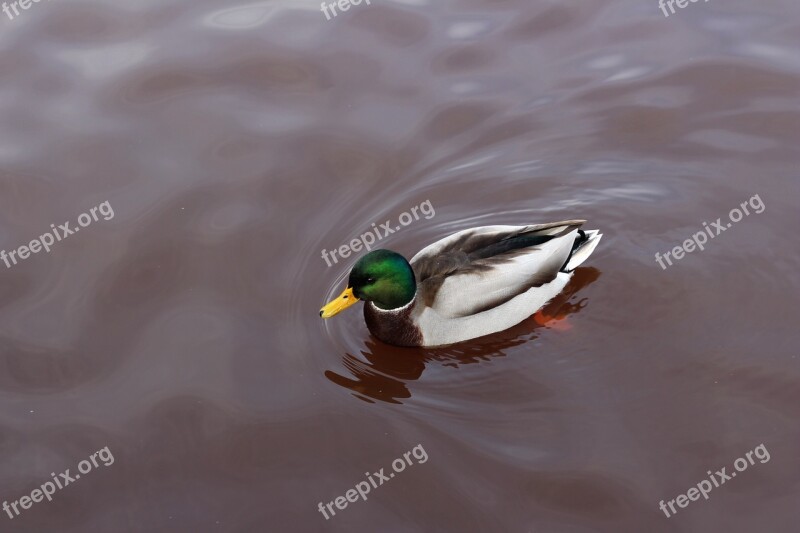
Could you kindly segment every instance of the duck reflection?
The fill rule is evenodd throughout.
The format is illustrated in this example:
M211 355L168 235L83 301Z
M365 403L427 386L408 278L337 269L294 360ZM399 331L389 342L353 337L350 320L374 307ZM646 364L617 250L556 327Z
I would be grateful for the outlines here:
M353 377L346 377L332 371L326 371L325 376L334 383L351 390L357 398L371 403L377 401L400 404L412 394L407 384L420 378L428 363L456 368L460 366L505 356L508 349L522 344L538 337L539 330L546 329L566 330L570 328L567 318L586 307L588 298L577 299L578 292L598 279L601 271L591 267L577 269L564 290L548 304L528 319L510 329L471 341L441 348L408 348L391 346L371 337L366 343L366 349L361 351L361 358L346 352L341 361Z

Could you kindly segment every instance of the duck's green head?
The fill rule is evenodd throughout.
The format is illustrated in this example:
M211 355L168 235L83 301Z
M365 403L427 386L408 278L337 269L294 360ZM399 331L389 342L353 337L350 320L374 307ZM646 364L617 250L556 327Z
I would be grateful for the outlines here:
M401 307L411 302L416 292L416 283L413 271L407 260L401 255L390 250L378 249L367 254L356 263L350 273L347 287L341 295L321 309L320 316L328 319L361 300L372 301L378 308L387 310Z

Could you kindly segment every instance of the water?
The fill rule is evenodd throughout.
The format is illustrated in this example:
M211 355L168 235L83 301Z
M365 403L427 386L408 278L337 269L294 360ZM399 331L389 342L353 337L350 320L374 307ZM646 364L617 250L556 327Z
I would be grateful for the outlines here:
M115 214L0 273L0 498L13 502L107 445L114 458L11 520L0 510L3 532L457 531L616 532L625 531L795 531L800 468L797 307L799 255L796 236L800 129L797 2L694 2L666 18L652 2L403 2L373 0L326 21L317 2L286 1L237 4L188 0L124 3L75 0L34 4L12 21L0 14L0 247L9 251L108 200ZM437 350L394 349L370 337L358 308L323 323L317 309L340 290L354 256L329 267L320 255L430 199L436 216L416 220L379 243L410 257L424 245L465 227L582 218L606 236L568 288L541 316L485 339ZM771 456L667 519L658 502L676 497L763 443ZM421 443L428 456L326 521L319 509ZM654 260L756 195L765 205L664 270Z

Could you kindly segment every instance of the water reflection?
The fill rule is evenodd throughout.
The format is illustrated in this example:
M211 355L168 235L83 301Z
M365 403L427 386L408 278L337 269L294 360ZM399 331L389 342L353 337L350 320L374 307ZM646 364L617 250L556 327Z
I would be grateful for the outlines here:
M578 298L579 291L597 280L601 272L594 267L578 268L571 280L560 294L547 305L528 319L510 329L478 339L439 349L395 347L384 343L371 336L365 343L367 349L360 351L362 358L346 352L342 358L342 364L354 377L347 377L330 370L325 372L325 376L334 383L351 390L357 398L371 403L375 400L398 404L413 395L407 384L420 379L427 365L434 364L456 368L465 365L505 356L508 349L537 338L541 328L565 330L569 329L567 317L579 312L587 306L588 298Z

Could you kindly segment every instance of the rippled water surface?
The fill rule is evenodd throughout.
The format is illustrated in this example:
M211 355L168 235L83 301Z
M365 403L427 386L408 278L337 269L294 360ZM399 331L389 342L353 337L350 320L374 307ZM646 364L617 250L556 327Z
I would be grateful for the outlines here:
M12 518L0 509L1 532L53 532L559 532L797 531L800 429L798 187L800 131L800 8L795 0L696 2L665 18L656 0L583 1L371 0L327 20L317 1L291 0L254 2L65 0L32 4L12 19L0 13L0 248L9 251L107 201L114 213L11 267L0 264L0 501L14 502L106 445L115 458ZM379 244L410 256L427 244L466 227L583 218L605 238L562 295L541 312L508 331L443 349L391 348L369 335L359 308L324 322L317 316L320 305L339 292L358 253L328 267L321 255L428 200L436 211L385 237ZM419 444L428 456L327 520L318 510ZM658 508L762 444L771 454L669 518ZM764 205L664 270L655 259L756 196Z

